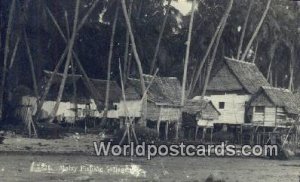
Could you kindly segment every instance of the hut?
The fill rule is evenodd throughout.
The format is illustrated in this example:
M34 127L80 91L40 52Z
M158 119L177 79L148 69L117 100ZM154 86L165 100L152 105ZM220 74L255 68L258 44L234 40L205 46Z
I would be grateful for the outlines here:
M183 109L183 126L185 133L185 137L189 139L194 131L195 133L195 138L196 140L199 128L203 129L202 130L202 137L203 139L207 129L210 129L211 133L213 132L214 122L218 122L219 117L220 113L211 101L202 99L198 100L193 99L191 100L187 100Z
M57 121L64 121L72 123L76 120L81 119L88 117L101 118L103 114L103 111L99 111L97 107L95 102L100 102L104 103L105 98L106 80L90 79L91 82L102 97L97 101L91 96L91 92L88 88L85 83L82 75L69 74L67 77L65 87L56 117ZM40 119L48 119L53 109L56 102L57 97L60 84L63 76L61 73L57 73L54 77L51 87L44 103L42 107L42 113ZM118 85L115 81L111 81L110 84L111 91L109 101L109 109L107 117L114 119L118 118L116 108L117 107L113 104L118 102L121 97L121 90ZM37 109L37 103L36 98L33 94L22 95L16 112L19 112L24 107L30 106L34 115ZM48 80L53 73L49 71L44 71L44 84L42 84L42 90Z
M125 91L126 98L126 102L122 101L118 104L118 112L119 116L124 118L127 116L135 118L136 123L138 123L143 126L146 126L150 128L156 128L159 134L161 130L165 130L165 138L168 138L168 133L170 128L172 128L176 124L176 132L178 132L179 125L181 125L180 121L181 119L181 105L180 107L181 88L180 83L177 78L173 77L154 77L150 75L143 75L145 81L146 87L150 86L146 97L147 102L146 107L142 107L142 102L141 100L143 95L139 79L130 78L128 79ZM139 122L143 114L147 121ZM172 127L168 126L172 124ZM152 79L154 81L151 83Z
M240 125L245 123L246 119L245 114L246 106L248 102L251 98L253 94L257 92L261 86L270 86L270 85L254 63L251 63L228 58L225 58L225 63L223 67L216 73L210 81L207 88L207 93L206 98L211 101L216 106L218 110L221 114L219 118L218 123L222 124L233 125Z
M298 116L300 112L296 97L292 92L286 89L280 88L262 86L259 90L252 98L249 104L249 108L247 114L251 122L255 124L260 126L273 127L287 127L294 123Z

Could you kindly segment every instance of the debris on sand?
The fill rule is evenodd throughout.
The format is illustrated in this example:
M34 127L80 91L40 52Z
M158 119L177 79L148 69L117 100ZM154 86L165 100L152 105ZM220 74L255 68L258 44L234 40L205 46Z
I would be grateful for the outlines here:
M221 176L217 175L210 174L206 179L205 182L225 182L225 181Z

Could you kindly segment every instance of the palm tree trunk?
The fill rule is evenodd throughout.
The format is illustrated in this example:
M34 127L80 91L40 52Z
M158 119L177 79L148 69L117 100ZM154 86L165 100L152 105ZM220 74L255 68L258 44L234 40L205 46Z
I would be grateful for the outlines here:
M11 70L13 66L15 59L17 51L19 46L20 40L20 36L18 36L17 40L14 47L11 59L10 60L9 70Z
M294 71L295 55L294 48L293 44L290 48L290 52L291 56L290 60L289 69L290 74L289 81L288 89L293 92L294 88L293 89L294 85Z
M224 22L225 13L224 15L221 19L215 32L211 40L207 50L200 64L195 77L193 78L189 86L188 95L191 95L193 92L201 75L203 67L206 61L207 60L210 53L213 45L221 28L222 24L223 20Z
M187 44L185 57L184 64L184 69L182 85L181 105L183 107L185 105L186 93L185 94L186 89L186 85L187 75L188 67L190 56L189 57L190 52L190 48L192 32L194 19L194 16L196 4L196 0L193 0L192 9L191 19L190 20L188 34Z
M239 45L237 55L237 59L241 58L240 57L240 53L241 55L244 39L246 30L249 18L250 13L253 5L254 4L254 0L250 0L250 3L247 13L243 27L241 36Z
M125 19L127 28L129 32L130 38L132 44L132 48L135 59L138 69L139 72L141 85L142 91L143 93L145 90L145 84L143 76L143 71L141 62L139 56L137 52L137 50L135 42L134 36L131 25L130 20L128 14L126 5L125 0L121 0L121 1L123 12Z
M245 50L241 58L242 61L244 61L248 53L248 52L250 49L254 40L259 32L260 29L262 25L267 14L270 7L271 1L273 0L268 0L267 5L265 9L265 11L264 11L259 23L256 28L248 44L247 45Z
M269 52L270 62L268 66L267 79L269 81L271 69L272 67L274 55L277 45L278 42L276 40L275 43L272 44L270 49Z
M220 31L216 40L216 42L213 53L212 54L211 60L208 64L207 70L207 74L206 76L204 85L202 93L201 98L204 99L204 95L205 97L207 87L211 72L212 67L214 63L220 40L221 37L224 29L225 28L228 17L232 8L233 0L230 0L229 4L225 12L223 22Z
M8 22L7 27L5 39L4 56L4 60L2 72L0 92L0 120L4 119L3 118L3 114L4 96L5 84L6 80L7 66L9 52L10 42L10 38L12 27L12 21L14 16L15 6L16 0L12 0L11 6L10 6Z
M57 73L63 62L65 57L67 54L69 47L68 43L56 66L47 83L42 96L37 105L37 111L34 117L34 120L38 119L40 115L42 107L46 98L48 94L53 81L54 77ZM87 12L80 22L77 28L77 32L79 32L82 27L93 10L96 6L99 1L100 0L96 0ZM48 14L58 30L60 34L66 43L67 43L67 39L64 35L61 29L56 20L51 12L47 7L46 9ZM78 63L78 61L76 58L78 57L74 56L75 59ZM81 65L78 67L81 68ZM73 53L74 55L74 52Z
M252 63L255 63L256 61L258 48L259 46L259 42L257 39L256 43L254 56L252 60Z
M143 70L141 62L138 54L137 49L135 42L134 36L131 25L130 20L128 14L126 5L125 0L121 0L121 1L123 12L125 19L127 28L130 36L130 40L132 44L132 49L135 59L138 69L140 77L141 91L143 93L144 93L146 89L143 74ZM147 99L144 100L146 101L142 101L142 109L141 107L142 112L141 121L142 125L145 125L146 121L147 111Z
M75 77L75 69L74 65L75 67L74 61L75 60L71 59L71 66L72 76L73 92L73 98L72 98L74 109L74 121L76 121L78 117L78 111L77 94L77 87ZM69 42L70 38L70 28L68 18L68 14L66 10L65 12L65 19L67 34L67 39Z
M192 33L194 18L196 3L197 5L196 0L193 0L192 7L191 19L190 20L188 34L186 52L184 62L184 68L182 84L181 99L181 107L183 108L185 104L186 96L186 89L187 75L188 67L190 56L189 57L190 52L190 48L191 42ZM182 122L182 115L181 118L177 121L176 125L175 138L177 141L179 137L179 129L181 128ZM158 125L159 127L159 124Z
M103 118L106 119L107 117L108 108L109 100L110 85L111 75L111 65L113 53L114 43L115 32L117 24L118 17L119 11L119 3L117 2L118 3L114 17L112 28L112 32L110 42L109 54L108 59L107 77L106 88L105 103L104 107Z
M61 81L61 82L56 103L51 114L51 118L50 122L53 121L54 118L58 110L62 96L64 90L65 84L67 78L68 70L72 56L73 48L75 41L77 30L77 24L78 20L79 8L80 0L76 0L75 14L71 38L68 44L69 44L68 52L65 66L62 80Z
M40 116L42 107L49 92L55 75L57 75L58 71L62 64L67 53L68 49L68 45L67 45L57 64L48 81L47 82L44 90L42 96L37 103L37 109L36 113L34 117L34 121L36 121Z
M124 65L123 76L124 74L123 79L124 85L126 85L126 83L128 75L128 67L130 67L129 64L128 59L129 61L129 49L130 37L129 32L130 31L126 30L126 37L125 44L124 61ZM133 4L133 0L130 0L129 8L128 13L129 18L131 19L132 9Z
M35 71L33 60L31 52L30 47L28 40L28 39L25 29L24 32L24 38L26 46L28 57L30 65L31 72L32 76L33 84L34 92L37 99L39 98L39 94L38 89L36 76Z
M159 50L161 41L165 28L166 24L169 14L172 0L168 0L168 3L166 12L163 22L159 35L157 44L156 45L156 46L153 59L151 63L150 72L151 75L153 73L157 58L157 57Z

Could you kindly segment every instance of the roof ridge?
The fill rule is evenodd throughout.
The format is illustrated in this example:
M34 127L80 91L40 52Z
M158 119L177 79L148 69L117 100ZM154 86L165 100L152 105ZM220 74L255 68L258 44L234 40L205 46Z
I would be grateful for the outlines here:
M276 87L268 86L262 86L263 89L270 89L282 91L293 93L291 91L285 88Z
M244 61L235 59L236 58L231 58L224 56L225 60L228 61L233 61L245 64L253 65L256 66L255 63L249 62Z

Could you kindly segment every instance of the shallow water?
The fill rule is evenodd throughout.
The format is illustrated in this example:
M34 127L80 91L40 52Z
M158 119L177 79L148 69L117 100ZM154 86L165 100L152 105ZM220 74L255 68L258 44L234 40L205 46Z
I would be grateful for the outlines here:
M209 175L213 175L215 179L222 179L226 181L256 181L267 181L271 182L278 181L292 181L299 182L300 170L300 160L291 160L287 161L271 160L255 158L226 158L174 157L157 157L151 160L147 160L143 158L107 157L86 156L78 155L67 156L65 155L28 155L6 154L0 154L0 181L6 182L15 181L108 181L204 181Z

